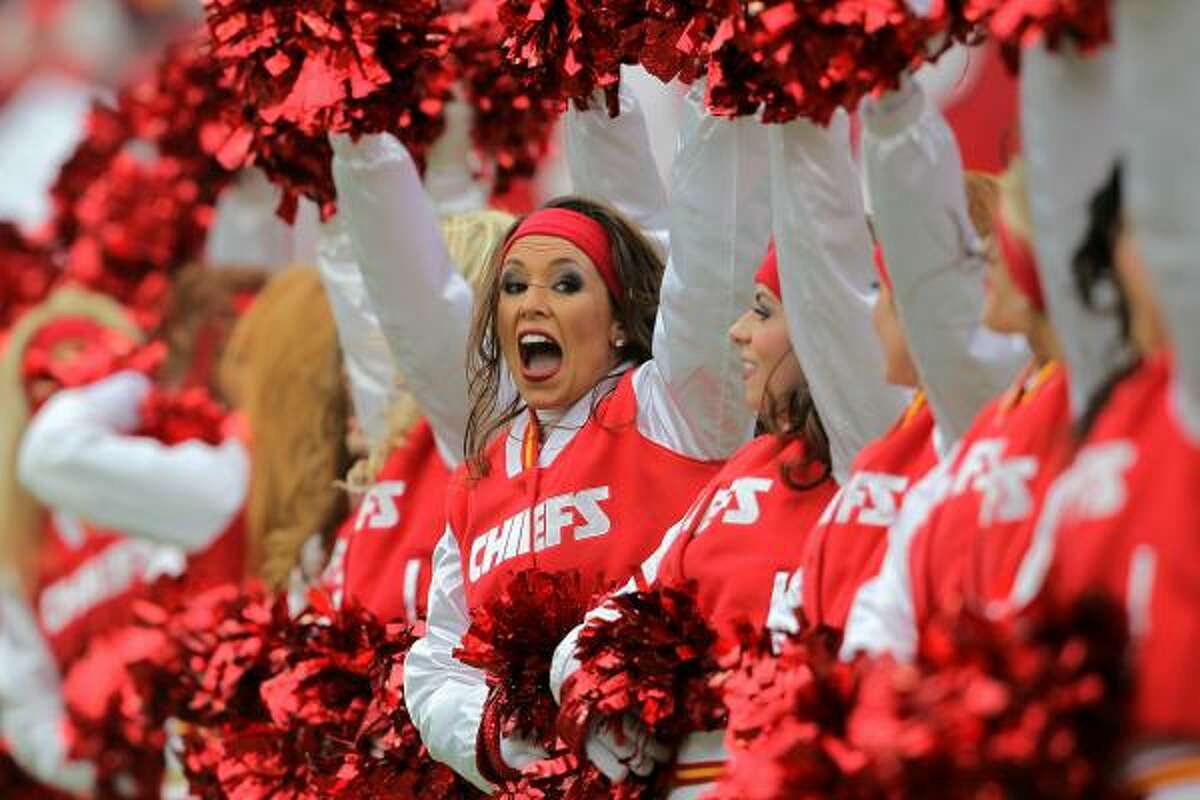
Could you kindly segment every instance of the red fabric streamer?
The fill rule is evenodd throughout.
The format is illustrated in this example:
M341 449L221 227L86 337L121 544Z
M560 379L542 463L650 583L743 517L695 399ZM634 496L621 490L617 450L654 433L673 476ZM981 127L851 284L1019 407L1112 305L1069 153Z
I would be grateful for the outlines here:
M325 219L333 214L335 205L326 133L343 132L356 136L386 131L398 135L421 164L427 148L442 133L452 77L449 65L450 28L436 0L408 0L398 3L365 0L206 0L204 4L213 44L212 52L223 72L222 85L238 97L237 113L229 118L230 131L220 157L227 168L257 163L284 192L279 214L291 222L299 196L307 196L318 204Z

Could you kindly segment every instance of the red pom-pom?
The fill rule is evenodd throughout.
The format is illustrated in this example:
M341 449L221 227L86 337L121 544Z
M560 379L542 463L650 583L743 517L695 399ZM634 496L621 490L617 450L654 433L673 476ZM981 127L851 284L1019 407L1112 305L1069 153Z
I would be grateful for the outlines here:
M93 641L84 655L74 662L64 681L63 694L68 716L69 751L72 758L87 760L96 767L96 785L94 796L98 798L155 798L159 796L165 767L164 752L166 737L161 718L146 713L136 699L130 667L163 648L164 640L162 633L130 625Z
M731 761L713 797L743 800L764 800L875 797L863 791L861 777L868 759L846 738L846 725L856 697L857 680L854 667L837 659L839 636L829 629L810 629L777 645L774 637L743 632L741 647L723 657L725 671L716 681L724 690L729 717L726 742Z
M711 57L708 67L707 104L713 113L723 116L753 115L761 105L764 122L782 122L801 117L825 125L838 107L854 111L863 97L897 87L903 75L936 57L938 51L931 51L931 40L948 41L949 23L945 16L923 17L911 11L904 0L768 0L747 5L739 3L736 12L722 17L710 42Z
M570 630L582 621L589 599L583 591L583 582L578 573L553 573L532 569L515 573L491 601L471 609L471 624L454 656L459 661L484 671L504 727L502 733L541 742L548 750L555 746L555 724L558 708L549 691L547 680L555 648Z
M500 0L498 8L499 19L506 31L503 47L508 60L518 68L531 96L553 99L562 109L569 100L583 108L588 107L598 90L604 90L609 113L616 114L621 62L626 58L627 37L638 30L638 22L642 14L634 3L608 2L587 6L574 0Z
M995 624L965 613L936 624L924 635L917 666L898 666L886 660L867 666L859 702L849 726L850 735L869 755L881 783L902 788L907 797L941 793L956 796L977 796L990 787L1002 796L1030 798L1113 798L1114 774L1128 726L1127 635L1123 608L1108 600L1089 596L1062 615Z
M1017 65L1021 49L1042 42L1053 51L1057 49L1069 41L1082 52L1089 53L1109 44L1112 38L1111 0L937 0L938 6L952 15L968 22L986 21L988 31L1000 45L1011 65Z
M688 733L723 728L726 714L720 694L710 683L719 666L713 649L718 637L698 611L693 587L662 587L650 591L619 594L604 603L618 613L592 620L579 634L577 652L582 665L565 686L558 730L579 753L593 724L607 725L619 733L626 716L636 717L656 741L675 748Z
M47 295L57 276L51 253L47 248L32 241L11 223L0 221L0 330L7 330L22 313L43 300Z
M450 30L436 0L407 0L401 3L368 0L208 0L204 4L213 44L213 54L223 69L223 84L238 97L240 114L231 121L230 145L221 153L227 167L254 162L285 191L279 213L291 221L299 195L315 200L326 218L335 210L335 195L330 172L326 133L343 132L357 135L381 132L397 134L419 161L444 128L444 103L448 99L452 77L447 60Z
M143 400L140 409L141 424L138 433L172 445L194 440L213 445L219 444L224 438L224 427L227 416L227 410L214 399L205 387L196 387L175 391L169 391L154 387Z
M465 10L452 16L455 27L453 51L455 71L467 102L472 108L471 138L490 174L494 191L501 194L508 190L512 179L533 177L539 165L549 152L553 133L560 115L561 104L553 98L532 91L530 86L505 59L501 48L504 32L499 23L493 0L473 0Z

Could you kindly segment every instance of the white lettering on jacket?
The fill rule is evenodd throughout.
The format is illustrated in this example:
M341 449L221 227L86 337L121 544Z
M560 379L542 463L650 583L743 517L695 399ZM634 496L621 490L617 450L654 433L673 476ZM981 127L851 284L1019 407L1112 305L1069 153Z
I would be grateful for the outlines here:
M715 492L696 531L696 535L703 533L718 519L725 524L734 525L752 525L757 523L761 514L759 496L769 491L773 484L773 480L759 477L744 477L733 480L728 487L723 487Z
M398 500L406 492L406 483L402 481L380 481L370 488L360 504L355 523L355 531L369 529L387 529L395 527L400 521L400 508Z
M600 504L611 496L607 485L554 496L546 499L532 508L524 509L476 537L471 546L468 568L469 581L475 582L504 561L532 552L538 552L561 545L566 537L579 541L607 535L611 528L611 521Z
M176 548L166 547L141 540L128 539L116 542L45 588L38 599L38 610L44 630L51 634L58 633L93 609L125 592L141 579L151 580L161 575L180 575L186 565L186 556Z
M1039 467L1038 459L1031 455L1003 458L1006 441L1000 437L975 441L966 452L951 485L951 495L959 495L970 490L978 491L981 496L979 523L981 527L997 523L1016 522L1026 518L1034 511L1034 499L1029 484L1036 477Z
M827 524L835 520L838 524L848 524L856 518L861 525L887 527L893 523L898 513L900 502L909 485L909 479L904 476L885 473L864 471L855 473L839 491L822 514L818 524Z
M770 632L777 648L780 644L784 635L799 632L799 622L795 613L802 603L803 585L803 573L801 568L793 572L780 571L775 574L766 627Z

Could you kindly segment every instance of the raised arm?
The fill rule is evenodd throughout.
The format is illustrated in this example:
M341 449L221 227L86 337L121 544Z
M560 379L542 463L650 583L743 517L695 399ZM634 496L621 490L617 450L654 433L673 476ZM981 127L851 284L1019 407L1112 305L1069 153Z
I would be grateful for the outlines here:
M981 324L986 261L983 245L968 216L962 163L955 137L934 103L928 103L916 82L909 81L898 91L863 105L864 130L863 147L865 168L875 221L894 287L895 300L908 344L940 432L950 444L966 432L979 410L1007 387L1030 354L1021 338L993 333Z
M1200 316L1196 312L1200 299L1200 270L1196 262L1200 233L1194 216L1200 200L1200 141L1192 126L1181 121L1200 119L1200 95L1195 86L1200 69L1200 53L1195 45L1200 31L1200 4L1179 0L1159 0L1145 4L1120 3L1121 52L1119 90L1121 118L1130 133L1123 194L1138 251L1145 262L1167 325L1175 358L1173 399L1182 423L1194 443L1200 443Z
M249 484L249 459L243 444L232 438L216 446L194 441L168 447L154 439L130 435L139 423L139 404L151 386L143 375L125 371L85 388L61 391L42 408L29 425L19 450L18 475L23 485L46 506L85 518L101 527L118 530L127 535L175 546L187 552L200 552L227 528L244 503Z
M412 393L430 421L444 456L451 463L461 462L468 410L468 392L465 363L473 300L470 287L455 269L440 232L435 213L408 150L391 135L367 135L355 144L345 135L331 135L334 150L333 173L338 192L339 212L379 321L406 389Z
M826 130L801 120L769 129L773 226L780 269L781 289L791 340L830 440L835 477L842 483L858 450L884 432L908 403L909 391L885 384L882 353L870 321L875 276L872 251L857 171L851 158L847 116L838 113Z
M340 218L336 217L322 227L317 258L317 265L334 317L356 417L372 448L378 445L387 435L387 411L395 394L397 373L384 335L361 273L355 261L349 237L345 232Z
M726 458L752 436L755 415L744 406L740 365L727 330L752 301L754 272L766 252L770 234L770 201L766 128L754 119L720 120L703 112L703 85L691 90L684 108L680 148L673 163L670 220L671 250L663 280L653 346L654 359L638 372L635 388L639 399L639 428L648 438L689 457L712 460Z
M620 114L615 118L609 117L601 97L586 111L580 111L572 104L565 117L564 135L567 163L574 193L610 203L632 222L658 247L660 255L665 257L669 249L669 205L651 149L645 116L628 81L622 83L619 96Z
M1050 317L1058 334L1069 367L1071 409L1076 418L1082 413L1094 391L1106 380L1123 345L1116 314L1097 313L1084 306L1075 287L1072 262L1089 223L1091 198L1108 178L1118 156L1118 134L1121 129L1113 89L1114 52L1106 51L1080 56L1065 48L1053 53L1036 44L1023 50L1021 90L1021 131L1034 236L1033 243Z

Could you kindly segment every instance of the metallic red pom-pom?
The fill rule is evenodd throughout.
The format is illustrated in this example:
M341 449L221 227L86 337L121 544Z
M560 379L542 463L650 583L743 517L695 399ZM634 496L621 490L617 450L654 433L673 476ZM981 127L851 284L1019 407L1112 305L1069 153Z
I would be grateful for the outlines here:
M22 313L43 300L48 294L58 275L50 250L43 245L33 242L11 223L0 221L0 331L10 327Z
M228 411L213 398L206 387L198 386L180 390L172 391L154 387L143 400L140 409L141 424L137 434L156 439L169 446L189 441L203 442L212 445L219 444L224 438L224 428Z
M449 97L452 74L447 60L451 32L437 0L408 0L402 3L361 0L206 0L205 7L213 54L222 71L222 84L237 97L236 113L228 117L222 161L228 167L256 164L285 191L279 214L291 221L299 195L315 200L326 218L334 212L335 196L329 165L328 133L394 133L405 143L419 162L444 128L444 104Z
M497 16L494 0L475 0L451 18L455 27L453 50L455 72L465 100L472 108L471 139L497 194L506 192L514 178L531 178L549 152L553 134L562 109L560 101L533 91L531 86L504 57L502 46L504 31Z

